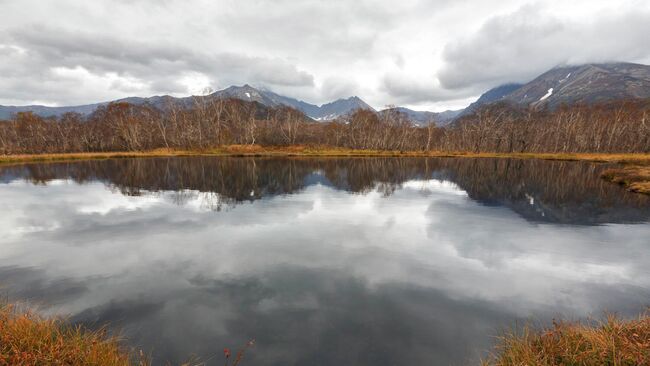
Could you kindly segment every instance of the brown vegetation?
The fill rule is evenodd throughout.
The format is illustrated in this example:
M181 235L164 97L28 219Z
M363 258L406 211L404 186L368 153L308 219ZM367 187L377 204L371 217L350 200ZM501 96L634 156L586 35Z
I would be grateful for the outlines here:
M43 118L31 113L18 113L13 120L0 123L0 164L9 162L154 156L218 155L269 156L279 155L334 156L437 156L538 158L547 159L634 162L650 160L650 100L623 101L603 104L565 106L553 111L517 108L506 104L488 106L446 128L438 128L432 123L423 128L412 123L402 114L394 110L379 114L366 110L359 110L344 118L323 124L311 121L299 111L287 107L271 108L246 101L197 98L192 106L168 105L161 109L148 105L133 105L125 103L114 103L101 107L88 118L69 113L59 118ZM608 179L624 184L633 192L649 192L650 180L640 169L626 168Z
M423 128L414 124L394 109L381 114L359 109L347 117L325 123L311 121L299 111L287 107L269 108L257 103L234 100L196 98L192 106L170 105L161 108L123 103L114 103L101 107L88 118L69 113L59 118L43 118L31 113L18 113L13 120L0 122L0 164L9 162L154 156L218 155L267 156L438 156L540 158L544 159L637 162L650 160L650 100L634 100L592 105L564 106L552 111L517 108L504 103L488 106L446 128L440 128L431 123ZM627 186L635 192L647 192L650 179L635 179ZM629 181L627 171L624 180Z
M641 166L635 165L633 166L629 166L617 169L610 169L602 173L602 177L607 180L625 186L630 191L639 193L650 194L650 166Z
M483 362L483 366L519 366L523 365L532 366L579 365L591 366L610 365L630 366L639 365L650 365L650 318L643 316L635 320L626 321L610 315L605 321L588 324L576 322L554 322L552 328L536 330L526 327L520 332L512 332L499 338L499 344L496 349L496 353Z
M446 151L403 151L350 149L337 147L296 145L286 146L234 145L227 145L214 149L192 151L186 150L162 149L130 152L126 151L100 152L28 154L0 155L0 164L5 164L31 162L47 162L62 161L152 157L213 156L270 157L286 156L311 157L454 157L477 158L502 158L600 162L634 164L643 163L650 163L650 154L638 153L495 153L485 152L479 153Z
M331 122L321 123L311 121L299 111L286 107L270 108L254 103L237 100L220 100L197 99L192 106L171 105L158 109L150 105L132 105L125 103L115 103L101 107L88 118L69 113L59 118L42 118L31 113L18 113L14 119L0 123L0 155L132 151L149 151L157 149L192 151L214 150L230 145L259 145L265 148L296 145L309 146L326 146L351 150L388 151L396 152L413 151L425 151L486 153L650 153L650 100L625 101L600 105L563 107L553 111L524 109L502 104L488 106L447 128L438 128L432 123L425 127L414 125L401 113L394 111L379 114L365 110L358 110L350 115Z
M147 366L151 364L149 358L141 351L130 350L124 346L124 342L116 336L110 336L105 328L95 331L88 330L82 326L73 326L64 319L58 318L46 318L15 304L0 303L0 366L34 366L65 365L84 366L88 365L103 366ZM237 353L231 365L236 366L242 362L245 352L255 344L253 339L244 345ZM181 366L206 365L195 357L189 361L183 362ZM224 349L225 365L230 365L230 349Z
M148 361L141 352L135 353L125 349L116 337L109 336L105 330L95 331L90 331L78 326L73 326L60 319L46 319L27 311L19 311L15 305L1 304L0 309L0 365L24 366L31 365L99 365L104 366L141 365L148 365Z
M633 320L623 320L615 316L608 316L604 322L553 322L553 327L536 330L527 325L520 331L513 331L499 337L495 352L482 362L482 366L499 366L612 365L650 365L650 318L643 316ZM88 365L107 366L150 365L142 351L136 353L125 349L119 339L107 335L105 330L92 332L79 326L72 326L60 319L47 319L28 312L17 311L16 306L4 304L0 308L0 365ZM233 366L240 364L247 349L253 345L255 341L249 341L237 353L232 362ZM232 355L230 349L225 348L223 352L227 366Z

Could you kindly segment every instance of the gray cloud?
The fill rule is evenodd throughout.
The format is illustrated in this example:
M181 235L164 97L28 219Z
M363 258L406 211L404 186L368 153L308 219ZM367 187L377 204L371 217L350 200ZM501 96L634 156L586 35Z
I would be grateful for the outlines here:
M553 67L562 64L575 64L593 62L622 61L648 61L650 57L650 50L647 46L647 36L650 32L650 9L628 9L624 11L604 13L598 18L585 21L578 19L568 20L546 14L541 4L523 6L514 13L492 18L473 34L463 39L449 44L445 47L443 55L445 64L439 75L443 87L454 89L477 85L492 86L513 81L524 82Z
M269 87L279 86L302 87L314 86L314 76L305 71L299 70L294 64L279 58L255 57L229 52L217 53L201 52L182 46L122 39L97 33L76 32L65 28L37 27L14 29L4 33L1 37L11 43L11 47L3 46L0 50L9 62L0 68L4 72L0 79L6 87L0 94L0 98L29 98L37 95L46 96L63 93L64 98L73 102L82 101L84 91L80 94L63 89L68 85L72 91L81 79L106 79L108 88L121 92L131 93L146 92L158 94L192 92L180 81L189 75L204 75L207 83L225 85L248 82Z
M346 96L359 94L359 86L354 83L354 81L336 77L331 77L324 80L321 90L322 95L328 99L342 98Z
M476 96L488 88L505 81L526 80L559 63L613 60L650 62L647 39L650 9L647 3L639 0L622 0L614 5L604 0L541 0L524 5L516 0L491 1L405 0L398 6L387 0L342 0L264 1L254 0L182 1L178 0L94 1L63 0L52 2L0 0L0 85L0 104L54 103L62 105L94 102L135 95L165 94L188 95L209 86L214 89L247 83L315 103L356 94L378 107L388 104L403 103L434 108Z
M382 80L382 88L388 94L392 104L418 104L424 102L434 102L457 99L480 92L479 90L470 90L464 89L456 90L443 88L434 76L417 79L410 76L399 73L389 73L384 76Z

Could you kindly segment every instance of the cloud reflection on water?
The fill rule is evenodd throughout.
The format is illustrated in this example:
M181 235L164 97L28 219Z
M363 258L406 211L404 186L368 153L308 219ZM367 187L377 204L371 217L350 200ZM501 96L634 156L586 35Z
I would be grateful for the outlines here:
M255 336L259 346L251 355L251 364L460 364L488 347L497 329L528 317L546 319L561 312L569 317L596 315L606 309L632 314L641 311L650 298L649 224L568 225L530 220L508 204L486 205L453 181L412 177L392 187L367 186L356 193L338 187L328 179L315 179L289 194L265 194L215 211L210 200L223 200L222 193L185 189L179 202L179 191L138 189L138 195L125 195L105 181L89 180L82 184L62 175L39 186L18 178L0 186L0 199L6 206L0 228L5 235L0 242L0 278L12 296L26 297L44 304L43 311L72 314L74 320L98 325L108 321L123 329L132 342L153 350L159 360L179 360L192 353L205 357Z

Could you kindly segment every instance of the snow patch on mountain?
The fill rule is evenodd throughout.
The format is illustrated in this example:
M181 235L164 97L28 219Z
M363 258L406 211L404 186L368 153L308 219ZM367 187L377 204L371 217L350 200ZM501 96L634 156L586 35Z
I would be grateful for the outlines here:
M546 99L552 95L553 93L554 88L549 88L546 94L539 99L539 101L542 101Z

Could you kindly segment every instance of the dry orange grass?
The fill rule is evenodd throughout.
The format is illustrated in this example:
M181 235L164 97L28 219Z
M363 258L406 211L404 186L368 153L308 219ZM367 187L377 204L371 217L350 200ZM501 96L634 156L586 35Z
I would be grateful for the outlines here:
M483 362L483 366L557 366L561 365L574 366L595 366L606 365L619 366L650 365L650 318L643 316L634 320L626 321L614 316L608 316L605 321L590 324L565 322L555 322L551 328L536 331L528 327L518 333L510 333L499 338L499 343L496 349L496 353Z
M602 177L607 180L624 186L630 191L640 193L650 194L650 166L629 166L618 169L610 169L602 173Z
M107 335L105 331L90 331L81 327L68 325L60 319L45 319L27 311L21 312L13 305L0 305L0 365L14 365L18 366L37 365L95 365L99 366L148 365L147 360L142 353L135 354L124 349L118 339Z
M506 158L529 159L562 160L650 164L650 154L638 153L609 154L605 153L496 153L484 152L478 153L458 151L392 151L388 150L352 149L328 146L292 145L288 146L226 145L214 149L192 150L176 150L163 148L149 151L117 152L95 152L11 155L0 155L0 164L15 163L98 159L144 157L197 156L301 156L344 157L348 156L369 157L456 157L479 158Z

